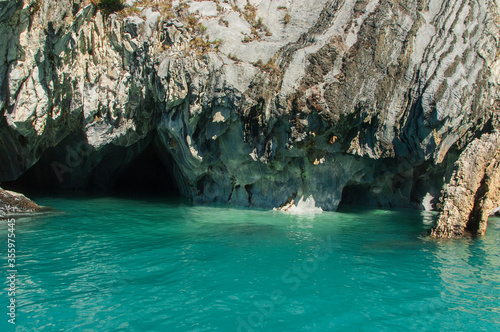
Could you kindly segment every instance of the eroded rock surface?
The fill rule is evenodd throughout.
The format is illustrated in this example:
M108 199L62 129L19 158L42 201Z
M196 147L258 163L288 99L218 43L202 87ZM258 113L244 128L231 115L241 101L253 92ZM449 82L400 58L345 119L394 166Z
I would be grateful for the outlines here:
M114 182L118 173L152 143L165 161L166 170L174 174L181 192L199 203L216 201L248 206L275 207L312 196L318 209L335 210L340 202L382 206L407 206L434 209L444 183L460 153L479 136L493 128L493 113L500 111L499 5L497 1L434 0L430 1L343 0L261 1L127 1L127 7L119 13L105 14L82 0L46 1L48 0L0 1L0 112L0 181L15 180L35 166L40 184L70 188L105 187Z
M0 216L1 218L19 215L30 214L38 212L42 212L51 211L51 208L38 206L37 204L23 195L15 192L4 190L0 187Z
M464 235L484 235L486 231L488 218L500 204L500 135L497 131L491 134L486 134L469 144L455 164L455 170L443 196L443 206L437 224L431 231L431 235L435 237L460 237Z

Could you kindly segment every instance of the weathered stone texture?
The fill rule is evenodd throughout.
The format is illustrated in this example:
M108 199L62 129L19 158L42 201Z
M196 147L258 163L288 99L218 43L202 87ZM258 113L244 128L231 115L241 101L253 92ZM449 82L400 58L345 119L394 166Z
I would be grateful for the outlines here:
M0 218L7 218L15 216L31 214L39 212L45 212L52 211L52 208L38 206L38 205L23 195L15 192L4 190L0 187Z
M500 204L500 134L496 132L491 134L485 134L468 145L455 164L455 170L442 198L443 206L437 224L431 231L431 235L435 237L460 237L466 234L475 235L485 235L488 217Z

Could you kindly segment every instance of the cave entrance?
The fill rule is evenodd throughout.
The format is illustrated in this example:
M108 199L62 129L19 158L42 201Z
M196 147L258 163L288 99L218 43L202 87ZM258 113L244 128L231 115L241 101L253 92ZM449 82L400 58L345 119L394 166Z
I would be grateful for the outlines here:
M347 210L354 209L358 207L373 208L380 208L382 207L370 191L371 189L370 184L348 184L343 188L340 204L339 202L338 210Z
M115 173L108 189L106 188L109 193L115 195L131 195L138 196L147 195L180 196L179 190L171 169L166 163L169 158L166 155L161 157L154 143L151 143L129 163Z
M128 147L109 145L98 151L87 145L86 136L76 135L67 138L57 146L47 149L38 161L20 177L16 181L2 182L1 187L34 196L72 192L119 196L168 196L175 197L180 196L178 186L173 174L174 162L169 152L161 149L152 135Z

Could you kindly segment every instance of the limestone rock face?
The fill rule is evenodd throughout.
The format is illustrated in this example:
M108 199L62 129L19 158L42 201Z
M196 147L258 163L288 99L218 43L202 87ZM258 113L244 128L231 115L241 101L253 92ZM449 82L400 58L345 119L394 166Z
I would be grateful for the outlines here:
M435 237L460 237L466 234L475 235L484 235L486 231L488 218L500 204L500 134L496 132L491 134L486 134L475 140L465 149L456 163L452 178L443 195L443 207L436 225L431 231L431 235Z
M112 15L98 10L83 0L27 0L23 1L0 1L0 181L14 180L35 167L40 182L67 188L87 188L90 184L105 187L116 181L116 175L148 146L154 144L168 171L175 175L180 191L197 202L226 202L244 206L277 207L311 197L319 209L335 210L340 202L390 206L410 206L433 209L455 161L468 144L495 125L493 115L500 110L499 2L491 0L470 1L448 0L417 1L357 0L197 1L127 1L125 9Z

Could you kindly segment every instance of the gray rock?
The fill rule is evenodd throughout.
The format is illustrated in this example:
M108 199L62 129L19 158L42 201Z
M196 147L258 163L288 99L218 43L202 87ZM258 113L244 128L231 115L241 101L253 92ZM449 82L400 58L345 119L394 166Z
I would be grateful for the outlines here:
M172 23L176 28L180 29L184 27L184 24L178 21L174 20Z
M137 1L138 0L126 0L125 2L124 0L124 5L127 7L133 7Z
M144 29L145 22L144 20L136 16L130 16L132 17L128 17L125 19L124 30L125 32L130 34L131 38L136 38L142 32L140 31Z

